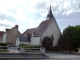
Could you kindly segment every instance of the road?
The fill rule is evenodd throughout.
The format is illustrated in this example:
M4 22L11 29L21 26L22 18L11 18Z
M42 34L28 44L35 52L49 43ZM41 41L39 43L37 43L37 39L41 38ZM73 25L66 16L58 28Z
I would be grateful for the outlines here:
M80 55L75 55L69 54L65 54L53 53L46 53L46 55L50 58L46 59L48 58L44 59L45 58L36 59L38 58L33 59L33 57L32 59L20 58L6 58L2 59L2 57L0 60L80 60ZM36 57L41 57L39 56L33 56ZM31 56L32 55L28 56L28 57L32 57ZM8 56L8 55L7 54L7 56ZM23 56L24 58L24 55ZM16 57L17 57L17 56L16 55ZM22 57L22 56L21 55L21 57Z

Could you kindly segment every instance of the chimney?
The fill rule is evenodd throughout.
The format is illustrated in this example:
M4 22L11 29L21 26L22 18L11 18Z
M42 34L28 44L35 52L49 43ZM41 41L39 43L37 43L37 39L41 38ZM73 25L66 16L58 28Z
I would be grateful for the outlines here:
M5 31L6 29L6 32L10 30L11 29L7 29L6 27Z
M18 30L18 25L16 25L15 26Z

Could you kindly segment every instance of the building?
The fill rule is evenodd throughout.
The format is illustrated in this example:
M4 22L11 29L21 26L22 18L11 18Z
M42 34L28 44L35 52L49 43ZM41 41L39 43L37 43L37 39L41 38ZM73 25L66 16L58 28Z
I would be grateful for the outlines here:
M3 35L6 33L4 31L0 31L0 43L3 39Z
M9 45L15 45L16 44L16 40L19 35L21 35L21 34L18 29L18 25L14 25L16 26L10 29L6 29L6 32L3 36L3 40L2 41L3 43L7 43Z
M55 19L55 18L52 13L51 7L50 5L50 9L49 12L47 16L47 19L41 22L39 26L36 28L28 29L21 35L26 36L29 38L29 39L31 43L29 44L34 45L42 45L42 42L43 38L47 36L50 37L54 38L53 41L53 46L56 46L58 42L59 37L60 39L61 33L61 32Z
M5 42L9 45L13 45L20 46L18 45L23 43L24 44L39 45L42 45L42 42L43 38L47 36L53 38L53 46L56 46L58 42L59 37L60 39L61 33L61 32L59 28L55 18L52 13L51 6L50 7L49 12L46 19L40 23L40 25L38 27L30 29L28 29L22 34L21 35L18 29L18 25L17 25L14 27L10 29L6 29L6 32L3 37L3 41L1 42Z
M17 48L19 45L20 44L30 44L32 42L27 38L29 37L21 35L17 37L16 44Z

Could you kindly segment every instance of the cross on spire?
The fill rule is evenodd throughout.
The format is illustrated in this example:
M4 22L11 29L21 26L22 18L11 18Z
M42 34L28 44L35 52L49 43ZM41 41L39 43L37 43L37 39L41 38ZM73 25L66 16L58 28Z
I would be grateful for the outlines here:
M47 17L48 18L53 18L52 9L51 11L51 6L50 4L50 9L48 14Z

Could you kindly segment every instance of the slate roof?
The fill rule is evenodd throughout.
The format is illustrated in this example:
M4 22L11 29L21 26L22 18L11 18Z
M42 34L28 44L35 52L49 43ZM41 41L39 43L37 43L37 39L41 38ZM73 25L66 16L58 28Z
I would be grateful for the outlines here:
M42 34L46 29L52 21L53 19L52 18L47 20L46 20L42 22L41 23L36 29L34 32L35 32L34 36L37 37L41 36Z
M41 23L36 29L34 32L35 32L34 36L37 37L41 36L46 29L52 21L52 20L56 20L55 19L52 13L51 7L50 5L50 9L49 12L47 16L47 19L46 20L41 22Z
M26 33L28 33L32 34L32 32L34 37L38 37L41 36L46 29L52 21L54 19L55 20L54 16L53 15L51 9L51 5L50 8L49 12L47 16L47 18L44 22L43 20L40 25L34 30L35 29L30 29L26 31ZM25 32L24 32L24 33L25 33Z
M38 37L41 36L41 35L49 25L52 21L53 19L54 18L50 18L46 20L41 22L40 24L37 28L27 29L23 34L27 33L26 34L28 33L31 34L35 32L34 37Z
M36 28L31 28L33 29L27 29L22 35L26 34L30 34L31 37L32 35L32 34Z
M23 35L19 36L19 41L22 42L29 42L28 39L28 37L26 36L21 36Z

